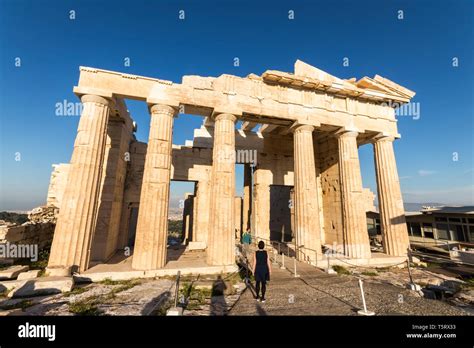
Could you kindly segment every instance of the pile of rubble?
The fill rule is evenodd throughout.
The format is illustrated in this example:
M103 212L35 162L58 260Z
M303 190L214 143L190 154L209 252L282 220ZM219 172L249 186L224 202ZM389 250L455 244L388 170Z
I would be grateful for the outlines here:
M51 205L46 206L42 206L34 209L28 213L28 218L29 220L21 224L11 223L0 219L0 244L22 245L23 244L36 245L40 250L50 245L52 241L56 222L59 211L59 208ZM0 258L0 264L11 264L13 259Z
M47 206L42 206L35 208L29 212L28 216L29 222L26 223L45 223L50 222L54 224L56 223L59 211L59 208L58 208L54 206L51 205Z

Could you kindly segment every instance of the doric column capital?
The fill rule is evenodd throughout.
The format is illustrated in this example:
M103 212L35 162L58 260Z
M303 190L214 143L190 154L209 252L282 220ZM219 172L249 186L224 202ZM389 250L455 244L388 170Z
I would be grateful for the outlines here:
M345 138L354 137L356 138L359 134L357 131L349 130L344 130L340 131L335 133L335 134L337 138Z
M175 117L178 113L178 112L177 108L164 104L154 104L149 106L149 110L150 114L162 114L169 115Z
M113 102L112 100L101 96L89 94L86 94L81 96L81 102L84 103L88 102L92 102L105 105L106 106L110 106L114 103Z
M237 121L237 117L235 115L227 113L218 113L220 114L213 115L213 117L214 121L227 120L229 120L235 123Z
M302 132L313 132L314 130L314 126L310 125L300 124L301 125L297 125L292 128L293 133Z
M375 144L376 143L384 142L386 141L393 142L396 138L394 136L379 134L372 138L372 142Z

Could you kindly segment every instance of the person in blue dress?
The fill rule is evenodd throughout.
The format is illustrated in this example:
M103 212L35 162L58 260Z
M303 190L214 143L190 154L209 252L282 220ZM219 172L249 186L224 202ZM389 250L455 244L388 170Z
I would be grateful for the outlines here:
M266 286L266 282L270 280L271 270L271 264L270 259L268 253L264 250L265 244L262 240L258 244L258 249L260 249L255 252L255 256L253 262L253 272L256 282L256 300L264 303L266 299L265 300ZM261 290L261 296L259 295Z

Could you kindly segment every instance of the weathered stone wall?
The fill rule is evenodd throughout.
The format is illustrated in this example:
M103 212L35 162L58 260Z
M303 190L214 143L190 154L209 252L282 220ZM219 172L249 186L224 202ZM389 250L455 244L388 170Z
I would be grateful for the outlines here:
M316 151L318 152L321 181L322 199L324 220L325 244L342 243L343 239L342 230L343 232L342 220L341 195L339 178L338 157L338 146L337 139L329 137L316 145Z
M0 244L6 243L25 244L37 244L39 250L50 245L53 237L55 225L51 222L43 223L33 223L27 222L21 225L7 226L0 226Z
M194 203L195 197L193 194L187 193L185 196L183 211L182 224L182 240L185 242L194 241L193 231L194 219Z
M129 244L130 222L132 210L139 207L141 188L141 184L143 176L144 166L147 147L147 143L136 141L132 141L129 148L130 160L127 164L126 176L125 178L123 202L117 248L132 247Z
M270 188L270 218L269 222L270 228L270 239L279 241L288 242L292 240L291 202L291 186L272 185Z
M242 209L243 201L241 197L237 196L235 198L234 212L235 216L234 218L235 224L235 230L236 236L235 234L236 239L240 239L242 232Z
M69 172L70 164L68 163L61 163L59 164L52 164L53 170L50 177L50 182L48 190L47 199L47 205L50 206L61 207L62 199L66 187L67 181L67 177Z
M91 249L91 262L102 262L113 256L117 248L124 192L127 163L130 158L129 148L133 135L133 128L131 120L128 116L127 118L111 118L108 124L106 146L101 186L99 197L100 201L96 226Z
M271 222L271 185L287 186L291 187L294 185L293 162L293 141L291 136L285 136L268 134L263 137L255 137L253 140L254 144L258 150L256 171L254 172L255 188L254 198L255 218L255 223L254 232L255 236L266 239L270 239L272 233ZM247 146L251 148L251 144Z
M191 181L195 182L195 196L193 202L192 230L190 234L192 237L192 241L203 242L207 244L209 227L210 190L210 180L212 165L212 149L199 147L181 146L174 145L172 151L172 156L171 179L182 181Z
M364 203L365 209L366 212L371 211L376 211L376 208L374 204L375 198L375 194L368 188L364 188L362 192L362 198Z

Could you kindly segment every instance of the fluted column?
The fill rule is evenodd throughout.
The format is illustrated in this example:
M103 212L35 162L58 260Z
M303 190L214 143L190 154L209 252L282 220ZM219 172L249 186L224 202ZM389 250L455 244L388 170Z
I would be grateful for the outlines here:
M352 258L370 258L371 254L367 228L366 216L366 212L362 203L362 192L363 190L357 144L357 132L343 132L338 135L339 167L339 173L341 190L344 248L345 255Z
M194 200L193 217L194 222L193 233L193 241L202 242L207 244L208 240L209 228L209 197L210 193L209 182L208 180L201 180L196 183L196 195Z
M150 108L151 117L148 146L146 155L142 185L134 251L133 255L132 268L140 270L150 270L162 268L166 265L167 248L169 195L171 171L173 118L176 114L176 110L168 105L156 104Z
M250 164L244 164L244 177L243 200L243 208L242 217L243 219L242 224L243 232L244 232L251 228L250 217L251 219L251 212L252 190L252 180L251 173L252 169Z
M409 246L409 239L405 220L403 203L398 175L393 147L393 137L385 137L375 140L374 145L375 164L377 180L378 197L382 235L384 250L388 255L397 256L402 256L407 254L407 249Z
M301 249L296 255L299 260L308 260L312 262L315 260L315 253L308 248L317 251L319 258L321 254L320 228L319 213L319 208L315 166L313 140L312 134L314 127L307 125L301 125L294 129L294 206L295 216L294 218L296 243L298 247L304 247L309 249Z
M255 219L254 230L255 228L254 234L256 238L261 238L265 240L270 240L270 185L263 181L259 175L255 175L255 184L252 190L254 190L254 211Z
M235 177L235 126L236 116L229 114L220 114L215 117L214 134L213 157L211 180L210 229L208 238L207 257L207 263L210 265L232 265L235 263L234 228L234 221L235 217L234 213Z
M54 235L48 266L52 274L53 269L60 268L67 269L71 266L73 271L85 271L89 265L91 242L96 225L99 195L105 149L107 126L111 101L102 97L94 95L85 95L81 98L83 109L79 123L64 196Z

